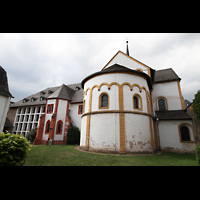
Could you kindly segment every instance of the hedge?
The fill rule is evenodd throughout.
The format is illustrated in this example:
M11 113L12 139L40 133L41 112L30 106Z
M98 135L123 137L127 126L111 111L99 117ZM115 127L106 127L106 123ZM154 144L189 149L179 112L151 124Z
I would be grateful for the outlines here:
M78 128L79 127L71 126L70 127L68 130L67 139L67 144L75 145L76 144L80 144L80 132Z

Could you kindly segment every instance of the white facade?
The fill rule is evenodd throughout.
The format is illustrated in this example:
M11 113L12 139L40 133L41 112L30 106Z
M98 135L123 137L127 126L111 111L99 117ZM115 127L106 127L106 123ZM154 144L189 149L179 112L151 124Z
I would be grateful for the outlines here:
M71 118L72 124L79 128L80 131L81 129L81 117L82 113L79 114L79 106L81 106L84 104L82 103L78 103L76 104L69 104L69 115Z
M173 81L171 82L167 82L154 84L153 86L152 97L153 105L153 109L154 111L158 110L158 103L157 101L159 97L163 97L167 99L167 110L180 110L182 109L180 97L178 88L177 81Z
M162 151L179 152L186 153L195 151L194 150L196 145L192 126L192 121L190 120L171 120L163 121L163 120L158 122L159 124L159 129L160 143L160 147ZM188 127L190 134L190 142L181 142L181 138L180 134L179 125L180 125L182 124Z
M120 51L117 52L117 53L104 68L107 68L111 66L116 63L120 65L125 66L129 68L134 70L141 69L144 73L149 74L149 68L142 63L128 56L122 52Z
M85 78L82 82L84 89L84 112L81 118L81 134L80 147L92 151L109 151L122 153L135 152L147 152L151 153L159 150L164 151L194 153L195 141L192 125L192 120L184 111L184 103L180 87L180 78L170 68L166 72L169 78L171 72L174 78L162 79L164 71L157 73L157 82L154 80L155 70L150 69L148 66L125 54L119 51L105 66L102 70L91 75ZM108 105L105 107L101 107L102 95L108 95ZM164 104L161 110L161 100ZM138 102L134 102L136 97ZM138 105L135 108L135 103ZM189 136L184 136L189 133Z
M10 100L11 98L7 96L5 96L0 94L0 134L3 130L7 114L9 107Z
M151 137L153 137L150 128L150 122L149 118L150 112L148 108L149 100L148 102L149 87L145 78L137 75L122 73L111 73L109 74L104 74L96 76L85 82L84 89L85 93L84 97L85 113L82 117L81 134L81 139L80 146L84 148L86 145L87 132L89 132L89 149L94 150L120 152L120 122L120 112L123 113L125 121L125 143L126 152L139 152L143 151L148 152L152 152L152 142ZM100 108L100 96L105 93L109 98L108 108ZM134 104L133 99L134 95L138 95L141 97L142 107L139 109L134 108ZM90 124L89 131L87 126L88 122L88 113L95 113L90 115ZM119 91L120 86L123 90ZM120 100L121 97L124 101Z
M44 114L45 110L45 105L41 106L39 106L19 107L17 110L14 123L14 127L12 133L14 134L18 133L23 135L26 136L26 135L30 130L38 127L39 120L42 115Z

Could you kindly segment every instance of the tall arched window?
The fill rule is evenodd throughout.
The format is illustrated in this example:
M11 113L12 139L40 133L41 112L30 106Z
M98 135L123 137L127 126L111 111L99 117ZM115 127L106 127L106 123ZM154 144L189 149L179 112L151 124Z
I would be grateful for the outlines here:
M158 103L159 110L166 110L165 104L165 100L164 99L160 99L159 98Z
M134 108L138 109L139 108L138 101L138 97L134 96Z
M46 134L48 134L50 130L50 121L49 119L46 123L45 135Z
M184 141L190 141L190 135L188 127L184 126L183 125L180 129L181 136L181 140Z
M103 108L104 110L104 108L107 109L109 108L109 97L107 93L103 93L100 95L99 102L99 109Z
M57 134L62 134L62 130L63 124L62 120L59 120L57 123L56 135Z

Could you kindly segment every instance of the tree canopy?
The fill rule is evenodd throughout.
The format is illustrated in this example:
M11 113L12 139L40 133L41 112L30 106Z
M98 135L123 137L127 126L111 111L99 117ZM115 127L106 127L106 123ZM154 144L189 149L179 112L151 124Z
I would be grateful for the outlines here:
M193 103L192 108L193 106L194 111L199 122L200 122L200 90L197 90L199 91L195 94L195 98L193 99Z

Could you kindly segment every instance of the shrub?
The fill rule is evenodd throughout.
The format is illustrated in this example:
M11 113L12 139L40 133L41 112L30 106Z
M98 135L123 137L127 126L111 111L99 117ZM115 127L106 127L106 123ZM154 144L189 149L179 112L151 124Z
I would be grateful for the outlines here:
M80 132L78 128L79 127L71 126L70 127L68 130L67 139L67 144L75 145L76 144L80 144Z
M25 139L23 135L16 135L18 134L13 135L9 133L0 133L0 166L21 166L25 163L25 159L27 156L27 152L31 149L28 147L31 147L30 142Z
M198 143L195 148L195 152L197 161L200 166L200 145Z
M33 142L35 139L37 132L37 128L33 129L31 129L31 131L26 134L27 141L28 140L30 140L28 141Z

